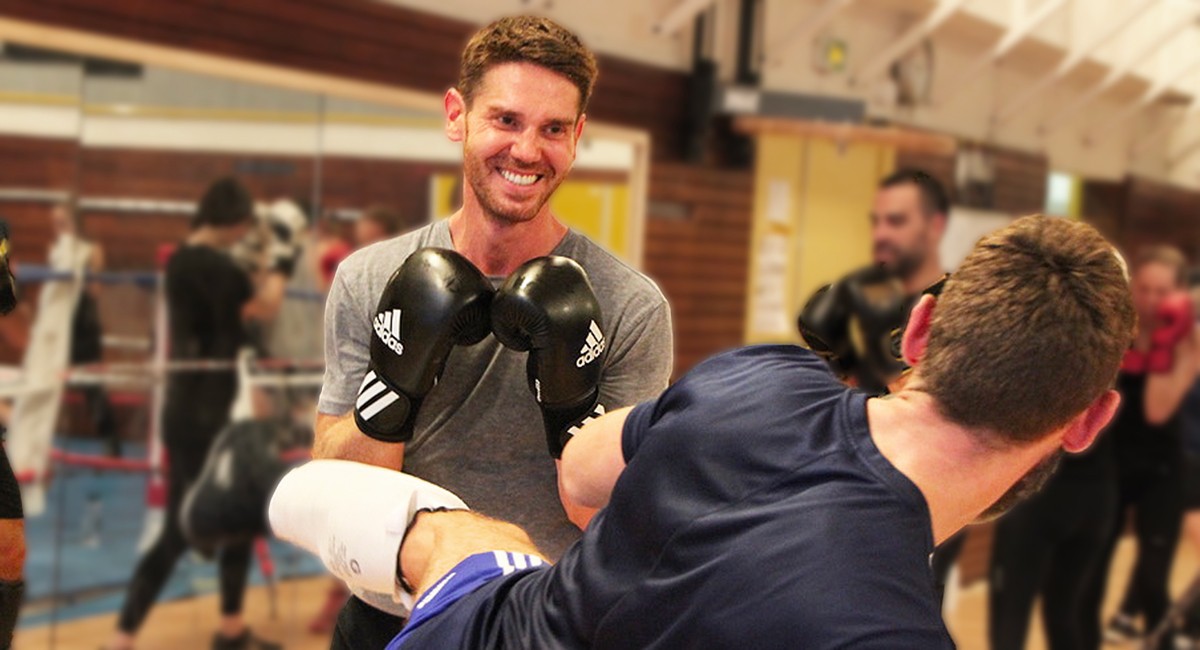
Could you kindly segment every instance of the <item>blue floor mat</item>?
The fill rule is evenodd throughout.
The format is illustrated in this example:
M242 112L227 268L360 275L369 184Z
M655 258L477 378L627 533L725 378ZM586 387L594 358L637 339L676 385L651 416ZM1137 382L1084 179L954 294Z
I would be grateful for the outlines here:
M27 559L25 572L26 594L19 626L28 627L118 611L123 601L125 591L139 556L138 544L146 524L146 475L139 473L98 471L58 465L48 493L46 513L26 520ZM190 553L181 558L158 600L162 601L213 593L217 588L217 565ZM278 580L325 573L316 557L273 539L269 544ZM83 454L104 454L103 444L95 440L56 440L60 449ZM145 446L128 444L123 451L125 458L145 458ZM251 568L250 584L263 584L265 580L256 561Z

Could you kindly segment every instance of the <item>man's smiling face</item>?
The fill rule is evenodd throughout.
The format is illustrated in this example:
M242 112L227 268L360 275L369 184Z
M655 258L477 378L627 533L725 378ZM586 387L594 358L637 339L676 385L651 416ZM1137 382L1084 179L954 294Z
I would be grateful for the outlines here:
M579 114L580 91L564 76L537 65L526 63L506 63L494 66L486 73L470 107L461 116L464 147L465 202L475 200L490 218L513 223L529 221L543 212L550 197L565 178L575 159L577 143L585 118Z

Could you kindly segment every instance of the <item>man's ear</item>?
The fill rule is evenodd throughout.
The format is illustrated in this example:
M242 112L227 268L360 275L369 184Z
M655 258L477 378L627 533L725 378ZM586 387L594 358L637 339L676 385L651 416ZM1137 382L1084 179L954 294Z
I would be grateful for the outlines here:
M587 119L587 115L581 113L576 122L574 134L575 143L578 144L583 132Z
M901 352L906 363L910 366L916 366L924 356L928 341L933 312L937 301L935 296L927 294L922 296L918 303L911 311L901 344Z
M451 88L446 91L444 98L444 104L445 118L444 129L447 136L452 142L461 142L465 136L465 125L466 103L460 92L456 88Z
M934 225L936 232L936 242L940 243L944 235L948 225L948 214L944 213L938 213L933 216L935 225Z
M1068 425L1063 437L1062 446L1064 450L1070 453L1079 453L1087 449L1114 416L1120 403L1120 394L1114 390L1108 390L1089 405L1086 410L1071 421Z

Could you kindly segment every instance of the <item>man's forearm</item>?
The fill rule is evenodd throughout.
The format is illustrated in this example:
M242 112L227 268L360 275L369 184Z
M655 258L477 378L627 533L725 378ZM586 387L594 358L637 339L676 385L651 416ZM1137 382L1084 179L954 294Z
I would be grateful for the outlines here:
M573 502L563 486L562 475L562 465L561 461L556 461L557 483L560 502L569 520L581 530L585 530L593 517L598 512L598 508L593 508L580 505Z
M337 416L317 413L313 450L313 459L338 459L359 462L397 470L402 469L404 457L404 445L400 443L387 443L368 437L359 430L352 414Z
M631 408L622 408L595 419L581 427L579 431L565 446L559 470L560 487L564 502L579 507L599 509L607 505L612 488L625 466L621 445L622 427Z

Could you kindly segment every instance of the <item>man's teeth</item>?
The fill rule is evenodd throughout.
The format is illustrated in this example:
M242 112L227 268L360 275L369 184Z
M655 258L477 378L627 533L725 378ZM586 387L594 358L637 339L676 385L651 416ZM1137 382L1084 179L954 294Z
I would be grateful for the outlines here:
M517 174L503 169L498 172L508 181L518 185L525 186L531 185L538 180L538 175L530 174Z

